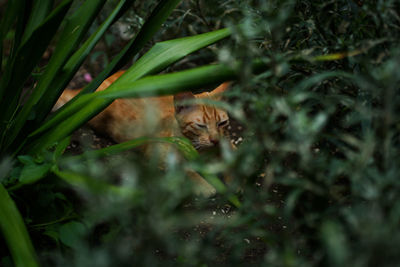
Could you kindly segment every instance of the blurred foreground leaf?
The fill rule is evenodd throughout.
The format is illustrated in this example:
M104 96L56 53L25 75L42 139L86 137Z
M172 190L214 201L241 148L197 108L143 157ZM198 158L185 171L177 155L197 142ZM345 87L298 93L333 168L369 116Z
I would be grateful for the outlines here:
M29 236L25 226L22 218L14 202L10 197L8 193L0 182L0 228L3 235L7 243L13 258L14 263L16 267L21 267L25 266L30 267L34 267L39 266L38 264L36 255Z

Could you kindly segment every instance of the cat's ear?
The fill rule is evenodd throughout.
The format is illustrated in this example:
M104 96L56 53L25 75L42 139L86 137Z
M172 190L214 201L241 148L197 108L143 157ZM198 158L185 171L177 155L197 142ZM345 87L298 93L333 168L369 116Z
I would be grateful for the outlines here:
M175 112L178 113L183 112L181 111L187 110L192 107L193 107L193 105L185 103L183 103L184 101L194 99L195 97L193 93L189 92L184 92L182 93L181 93L174 95L174 102Z
M218 100L220 100L222 96L223 93L229 89L232 82L224 82L216 88L211 92L210 91L210 96L215 99Z

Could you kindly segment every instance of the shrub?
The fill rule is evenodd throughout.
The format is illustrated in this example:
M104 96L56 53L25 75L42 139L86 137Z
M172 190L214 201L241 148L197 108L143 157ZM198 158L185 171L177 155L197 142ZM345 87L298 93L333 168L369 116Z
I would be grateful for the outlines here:
M144 70L138 59L125 76L104 95L94 93L83 95L68 107L46 120L47 112L57 98L57 94L42 94L41 98L47 106L21 121L19 131L2 123L2 151L5 156L1 164L3 186L0 192L0 225L15 264L35 263L34 248L42 265L181 265L235 265L250 264L280 266L363 266L367 265L396 266L399 261L396 250L400 242L398 202L399 198L399 102L399 5L397 1L271 1L186 1L174 12L157 38L174 35L179 28L184 35L219 29L221 20L219 15L225 14L223 22L230 26L232 38L221 45L188 57L195 64L219 60L219 64L180 72L152 76L189 53L229 35L229 30L220 30L178 41L165 42L156 47L192 46L186 53L158 59L139 79L135 75ZM167 171L158 170L156 157L147 163L135 152L121 155L122 151L138 145L138 140L92 152L85 150L82 155L62 154L69 143L67 136L110 102L104 96L113 98L137 96L148 88L158 94L170 85L168 93L198 88L204 85L204 75L212 75L207 85L227 79L238 79L222 105L227 108L234 123L232 132L239 149L233 153L225 153L218 161L197 154L185 141L179 140L180 148L186 152L187 160L180 162L170 155ZM18 105L22 85L35 66L18 65L17 49L13 49L6 64L16 58L12 70L4 67L4 77L25 77L13 80L18 90L3 89L2 108L6 102L18 106L17 112L23 112L30 101ZM217 188L220 194L209 199L193 196L183 170L188 166L204 174ZM228 172L235 177L233 185L225 186L215 178L222 172ZM6 108L2 115L2 122L18 123L18 116L12 115L15 108ZM94 81L100 82L121 63L114 63ZM30 38L19 37L17 21L15 32L15 48ZM21 232L27 227L33 247L26 232L18 235L12 230L14 220ZM144 26L142 34L150 39L155 33ZM11 260L6 251L1 254L3 265ZM8 32L7 23L3 18L2 36ZM56 9L59 13L70 1L64 1ZM94 83L84 90L89 93L97 87ZM166 82L162 87L151 86L160 80ZM168 69L182 69L182 62ZM154 55L156 49L148 52L142 58ZM59 94L67 84L59 82ZM102 158L110 150L118 154ZM155 8L149 24L159 9ZM44 36L51 42L48 30ZM169 2L160 0L160 7ZM125 91L127 85L135 89ZM38 88L44 72L34 90ZM134 15L143 16L138 10ZM19 250L20 243L26 247ZM45 70L50 70L50 61Z

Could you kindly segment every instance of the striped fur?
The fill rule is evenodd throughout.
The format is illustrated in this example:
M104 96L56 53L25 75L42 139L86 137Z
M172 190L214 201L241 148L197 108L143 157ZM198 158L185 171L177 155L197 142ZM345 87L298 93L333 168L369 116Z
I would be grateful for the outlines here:
M180 136L184 136L191 140L195 148L200 151L217 145L221 137L228 135L226 129L229 123L229 120L227 112L219 108L198 103L184 104L184 101L189 100L208 98L219 100L223 92L229 87L229 83L223 83L211 92L195 95L189 92L178 94L174 96L169 96L127 99L117 99L108 107L89 122L89 125L97 131L105 134L109 136L117 142L122 142L143 136L157 136L161 137ZM73 90L67 89L63 93L52 110L58 109L76 95L81 90ZM102 83L97 90L104 90L122 75L125 71L120 71L111 76Z
M195 95L191 93L182 93L174 96L122 99L117 99L103 111L89 121L89 125L96 131L107 135L117 142L122 142L143 136L155 136L160 137L183 136L187 137L198 151L202 151L214 147L218 146L219 140L227 135L227 128L229 121L227 112L214 106L205 105L200 103L192 103L188 104L183 101L208 98L219 100L222 93L229 87L229 83L223 83L211 92ZM189 170L188 175L197 185L194 192L208 196L215 194L215 189L211 186L197 173ZM144 146L144 153L149 155L155 152L163 159L171 146L161 145ZM58 109L76 95L81 90L71 90L67 89L63 93L54 107L54 110ZM120 71L113 75L103 82L97 90L104 90L122 75L124 71Z

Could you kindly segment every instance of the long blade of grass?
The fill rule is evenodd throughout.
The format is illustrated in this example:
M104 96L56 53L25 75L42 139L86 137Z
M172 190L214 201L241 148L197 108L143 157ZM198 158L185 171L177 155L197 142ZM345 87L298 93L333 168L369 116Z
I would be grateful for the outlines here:
M173 10L182 0L164 0L159 3L153 11L142 27L139 32L124 48L117 56L115 56L108 66L87 86L80 92L79 96L86 93L93 92L101 83L105 79L112 73L119 69L135 56L154 35L159 29Z
M11 65L15 57L17 51L21 44L22 37L24 32L24 28L27 22L27 20L31 13L31 9L32 3L29 1L24 1L22 4L21 1L18 1L19 8L18 12L15 17L16 22L11 25L10 24L12 31L12 45L9 56L9 59L7 63L6 70L8 69L7 67L13 65Z
M46 91L46 98L41 98L38 104L42 109L36 111L36 123L40 123L47 115L58 98L62 91L67 85L88 55L96 44L104 34L108 28L120 12L123 7L127 8L126 7L127 0L121 0L117 5L112 12L107 18L90 37L73 55L67 62L60 73L54 79L49 87L54 89L50 91Z
M112 86L118 85L118 83L122 83L129 84L138 79L147 75L155 73L164 69L171 64L181 59L185 56L199 49L216 42L230 35L230 29L223 29L190 37L181 38L163 42L157 44L142 57L121 77ZM47 130L53 128L58 124L73 115L74 113L93 99L93 97L82 96L60 111L37 130L30 135L33 136L42 133ZM110 86L107 91L112 89Z
M10 197L8 193L0 182L0 229L4 237L12 256L15 266L20 267L20 266L33 267L39 266L36 255L29 236L23 221L22 217L19 212L14 202Z
M29 36L24 37L24 42L20 45L15 53L15 57L8 61L5 73L1 79L0 88L0 100L7 99L7 104L9 104L12 97L19 98L19 94L16 93L22 86L28 76L37 63L54 35L71 4L72 0L65 0L50 14L46 18L42 23L35 28Z
M139 32L124 48L117 56L115 56L108 66L87 86L83 89L79 95L84 94L95 91L95 90L101 83L105 79L112 73L118 70L134 57L154 35L160 28L176 6L182 1L180 0L164 0L160 1L142 27Z
M173 94L184 91L195 89L233 79L237 78L237 73L230 68L224 65L211 65L174 73L146 77L134 82L127 81L116 84L114 89L97 92L82 96L83 101L73 106L81 109L74 110L75 113L65 119L56 126L50 129L36 140L28 141L30 145L26 147L26 151L32 154L37 153L61 140L71 134L74 130L78 128L93 117L113 101L114 99L124 97L135 97L161 95ZM259 62L254 65L254 71L256 72L267 67L264 63Z
M292 88L295 90L303 91L310 87L315 85L327 79L332 78L339 77L350 78L348 79L354 78L354 74L342 71L326 71L328 72L324 72L317 74L316 74L307 79L305 79L299 83L296 87Z
M145 76L157 73L186 56L200 49L216 42L229 36L231 32L229 28L226 28L218 30L193 36L175 39L158 43L155 45L142 57L121 77L119 82L132 82ZM111 90L111 86L108 90Z
M167 19L175 8L182 0L161 0L152 12L149 18L148 18L136 37L135 38L135 44L131 45L128 49L125 55L118 63L114 68L114 71L118 70L122 67L142 49L147 42L153 38L154 34L158 31L161 26Z
M206 86L233 79L236 77L235 71L225 65L218 64L214 65L204 66L178 72L165 74L161 75L147 76L141 79L132 82L128 79L122 80L120 83L110 86L109 90L100 91L96 93L98 98L111 99L137 97L146 97L150 96L175 94L182 91L187 91L200 88Z
M39 60L60 24L71 4L71 0L65 0L48 16L42 24L34 30L30 37L19 47L15 57L8 61L6 70L0 82L0 104L3 108L3 112L0 115L0 122L1 120L0 128L2 133L5 134L10 125L9 121L11 120L16 110L22 89L23 84Z
M25 26L31 13L32 2L28 1L25 1L23 9L22 9L20 14L18 14L16 23L14 27L13 46L12 50L11 51L11 58L15 57L15 52L17 52L19 47L20 47L22 41L22 37L24 32Z
M354 50L346 51L335 53L321 55L312 57L311 59L312 63L314 60L315 62L322 61L334 61L356 56L361 54L366 53L372 48L380 44L387 42L389 40L386 38L381 38L381 39L370 41L363 45L363 47Z
M175 145L177 149L181 152L186 159L192 160L198 157L198 153L196 149L192 145L188 139L181 137L142 137L133 140L121 143L104 148L96 150L91 151L87 151L80 155L76 156L72 156L73 159L79 160L83 160L87 158L96 158L108 156L118 154L125 151L138 147L144 144L153 143L169 143Z
M15 139L26 122L29 116L35 113L35 109L40 110L41 108L37 105L42 96L46 93L47 90L55 90L49 86L53 80L59 73L62 69L62 67L69 58L82 39L101 8L104 4L106 0L92 0L90 1L86 1L69 17L64 29L57 44L56 48L48 64L44 73L40 78L37 85L31 95L18 114L10 127L10 129L7 134L6 144L7 146Z
M54 2L54 0L36 0L38 1L34 1L31 13L23 34L22 38L22 42L25 42L31 36L35 29L39 27L43 22L46 18L50 12Z
M16 0L12 1L8 1L6 9L1 20L0 29L0 68L3 73L3 68L2 70L3 64L3 42L5 37L10 30L14 22L18 16L18 14L22 13L25 5L25 1L23 0ZM2 94L2 89L0 86L0 100L3 93Z
M102 181L96 180L88 176L84 176L84 175L68 171L60 171L56 166L52 170L54 174L69 184L73 186L81 188L86 190L92 193L96 193L100 195L110 194L114 195L118 197L131 198L135 198L135 196L138 196L138 192L132 189L125 186L121 186L111 185L106 183Z
M198 157L198 153L189 140L185 138L181 137L142 137L133 140L114 145L101 149L91 151L87 151L82 154L75 156L67 157L62 160L65 161L82 161L86 159L104 157L121 153L134 148L141 146L145 144L154 143L167 143L175 146L182 154L187 160L192 160ZM42 174L42 170L47 173L50 170L54 172L60 176L58 170L55 166L51 163L47 163L41 164L33 163L30 167L31 172L35 170L36 169L40 175L33 177L31 173L29 179L22 179L20 176L18 183L8 188L9 192L16 189L28 184L35 183L46 176ZM60 146L57 146L56 150L65 148L67 144L66 143ZM63 142L67 142L70 140L63 140Z
M112 71L115 70L117 65L122 65L135 55L154 34L159 28L172 11L175 6L181 1L179 0L165 0L160 2L152 13L149 19L141 30L136 38L130 42L118 56L114 58L108 67L99 75L94 79L89 87L95 89L105 78L109 76ZM37 100L30 103L28 103L24 106L25 110L22 110L20 118L18 118L17 124L12 134L10 134L10 141L7 142L10 145L12 141L16 138L16 136L23 126L31 110L34 108L32 103L39 107L42 105L35 104ZM39 119L44 117L47 112L54 102L54 100L50 101L45 105L35 111L40 115ZM29 130L23 132L29 132Z
M36 30L40 27L42 23L45 23L51 10L54 0L38 0L33 3L27 2L25 4L25 8L18 15L18 21L14 37L14 52L11 52L9 64L6 68L10 70L5 77L5 79L10 79L12 74L19 69L13 70L15 63L15 59L18 60L18 56L20 56L21 47L18 45L27 43L34 33L36 34L36 38L41 38L41 36L38 37ZM54 21L47 23L48 31L45 31L49 37L47 41L43 42L41 47L34 47L37 49L36 54L30 61L31 65L24 73L19 74L16 80L19 82L18 86L11 84L6 88L13 88L12 92L15 94L13 99L10 94L6 95L5 98L8 104L9 112L16 108L22 90L22 86L30 72L40 58L46 46L46 43L50 42L53 33L57 28L65 14L64 15L60 14L59 19L57 24L53 24ZM4 112L6 118L8 119L7 112ZM26 52L23 58L26 62ZM22 66L26 68L26 64L19 64ZM29 48L31 48L32 43L29 43ZM32 45L38 45L37 42ZM5 82L3 86L7 86ZM66 12L67 8L63 10ZM39 39L32 39L36 41ZM17 57L14 58L15 53Z
M4 74L1 79L0 88L0 99L3 100L3 97L10 96L14 96L17 89L20 88L41 56L64 17L70 5L72 0L66 0L56 8L32 33L29 38L25 38L25 40L15 53L15 57L13 60L9 60ZM31 59L27 62L27 58ZM18 76L14 74L18 72ZM7 98L9 102L11 98Z
M87 151L80 155L78 155L63 159L67 161L73 160L80 161L87 159L104 157L121 153L148 143L169 143L174 145L182 154L187 160L195 160L199 155L197 150L196 150L188 139L181 137L143 137L104 148L92 151ZM216 189L218 193L225 194L227 190L226 186L222 183L220 179L214 175L203 172L199 169L199 173ZM88 184L83 182L90 178L83 178L77 174L68 176L65 173L62 175L56 173L61 178L72 184ZM237 196L233 194L229 194L227 198L235 207L240 208L241 203Z

